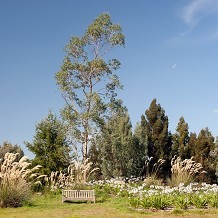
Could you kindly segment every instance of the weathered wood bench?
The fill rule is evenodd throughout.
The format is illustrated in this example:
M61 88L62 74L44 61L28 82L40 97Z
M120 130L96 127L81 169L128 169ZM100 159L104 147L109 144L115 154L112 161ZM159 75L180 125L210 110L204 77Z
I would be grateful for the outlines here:
M93 190L62 190L62 203L66 201L82 201L84 200L89 201L93 201L95 204L95 191Z

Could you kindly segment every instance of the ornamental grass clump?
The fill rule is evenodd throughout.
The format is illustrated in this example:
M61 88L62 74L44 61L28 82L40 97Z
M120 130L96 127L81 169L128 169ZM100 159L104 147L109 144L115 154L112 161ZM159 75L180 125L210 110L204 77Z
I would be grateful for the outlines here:
M31 169L29 168L31 164L27 162L27 157L22 157L18 162L16 161L19 154L7 153L5 155L4 161L0 167L0 207L17 207L22 206L22 205L25 201L29 199L31 192L31 183L34 179L38 177L38 175L36 172L40 167L41 166L37 166Z
M68 175L67 182L66 186L73 186L74 189L80 189L87 185L87 182L90 176L91 175L96 171L100 169L98 168L92 168L93 163L91 162L89 158L88 158L83 161L74 161L68 168Z
M87 189L88 187L91 183L87 183L89 178L94 172L98 170L98 168L92 168L93 163L91 163L88 157L86 160L82 161L74 161L70 166L69 164L68 169L66 173L60 172L62 171L51 172L51 174L44 177L44 182L46 183L47 189L48 187L50 191L57 191L62 188L68 188L80 190L83 189Z
M159 175L161 167L165 164L166 161L162 159L159 159L156 163L152 164L153 158L152 156L145 161L145 179L144 181L148 186L153 185L161 185L163 184L163 180L159 178Z
M55 171L57 172L51 172L51 174L50 175L46 175L44 178L44 180L46 184L47 188L49 188L50 191L56 191L62 188L66 187L71 186L73 182L71 177L68 175L60 171Z
M197 163L193 160L193 156L191 159L186 159L182 161L180 157L173 157L171 161L171 170L172 174L170 184L173 186L177 186L181 183L183 183L186 185L194 181L196 175L202 174L203 173L207 173L204 171L201 163Z

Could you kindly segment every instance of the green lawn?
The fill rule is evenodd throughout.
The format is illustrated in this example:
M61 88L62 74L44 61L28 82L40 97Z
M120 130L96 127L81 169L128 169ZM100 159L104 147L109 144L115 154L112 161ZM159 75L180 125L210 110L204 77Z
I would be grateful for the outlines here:
M124 198L116 197L110 198L102 203L97 201L97 204L91 203L61 203L61 195L50 196L40 195L34 196L29 204L19 208L0 208L0 217L3 218L51 218L77 218L81 217L86 218L92 217L107 218L138 218L142 217L149 218L155 217L156 218L163 218L167 217L172 218L178 217L185 218L218 218L218 209L202 210L192 210L184 211L180 210L164 211L134 211L129 208L128 199Z

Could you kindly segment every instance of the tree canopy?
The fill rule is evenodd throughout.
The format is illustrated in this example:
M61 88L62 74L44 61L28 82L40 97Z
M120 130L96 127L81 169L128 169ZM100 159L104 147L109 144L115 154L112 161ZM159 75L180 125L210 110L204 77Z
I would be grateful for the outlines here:
M189 129L188 125L185 121L184 117L181 117L179 120L179 122L176 129L176 133L174 134L173 135L173 140L172 155L180 156L182 160L187 159L191 157L190 154L190 150L188 145L189 139L189 133L188 129Z
M4 159L6 153L14 153L14 154L18 153L19 155L18 154L18 159L22 158L24 155L23 149L18 145L13 145L9 142L5 141L4 143L3 141L3 145L0 145L0 164L3 163Z
M54 171L60 171L66 169L69 165L71 160L70 157L70 150L65 132L65 129L61 121L59 121L55 115L51 112L49 112L48 116L41 121L41 122L36 125L36 133L34 139L32 143L26 142L25 143L28 149L35 154L33 161L33 165L42 165L43 173L48 174Z
M111 18L109 14L103 13L98 16L87 28L84 35L80 37L73 36L65 48L66 54L60 71L56 73L56 80L59 88L66 103L65 107L62 111L62 116L68 125L68 132L73 144L75 148L81 147L83 159L88 158L88 152L91 140L95 136L98 131L98 128L104 123L104 119L107 113L107 109L116 106L117 102L116 98L118 90L122 88L117 75L114 73L120 66L120 62L116 59L108 59L106 55L112 48L119 46L124 46L125 42L125 38L120 25L112 23Z

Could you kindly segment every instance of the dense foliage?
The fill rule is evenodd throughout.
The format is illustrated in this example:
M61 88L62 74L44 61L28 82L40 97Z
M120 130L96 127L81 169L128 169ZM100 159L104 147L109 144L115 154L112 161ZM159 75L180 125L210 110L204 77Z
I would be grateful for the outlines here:
M33 143L25 142L28 149L36 155L32 161L33 165L42 165L42 170L44 174L49 174L53 171L58 171L65 170L69 165L71 160L70 155L70 150L65 132L65 129L61 121L57 119L57 117L51 112L49 112L48 116L41 121L41 122L36 125L36 133L34 137Z
M134 155L132 139L132 128L129 116L126 110L118 114L115 114L111 117L102 130L102 134L99 138L98 145L100 151L100 155L102 164L101 165L102 173L104 177L128 176L131 175L133 164Z
M15 157L17 157L17 161L23 157L24 155L24 153L22 149L19 145L13 145L10 143L6 141L7 142L3 142L3 145L0 145L0 164L4 162L4 158L6 153L10 153L19 154Z
M125 42L125 38L122 32L121 26L117 24L113 24L109 15L104 13L98 16L87 28L85 34L81 37L72 37L69 43L65 48L66 56L59 72L57 72L56 77L57 84L66 103L66 105L62 111L62 116L68 127L69 136L71 137L72 143L76 148L81 147L81 151L83 159L88 158L88 152L92 138L99 132L99 127L103 125L109 108L115 107L117 103L116 95L118 89L123 88L115 72L120 66L120 62L116 59L111 59L107 60L106 54L113 48L119 46L124 46Z

